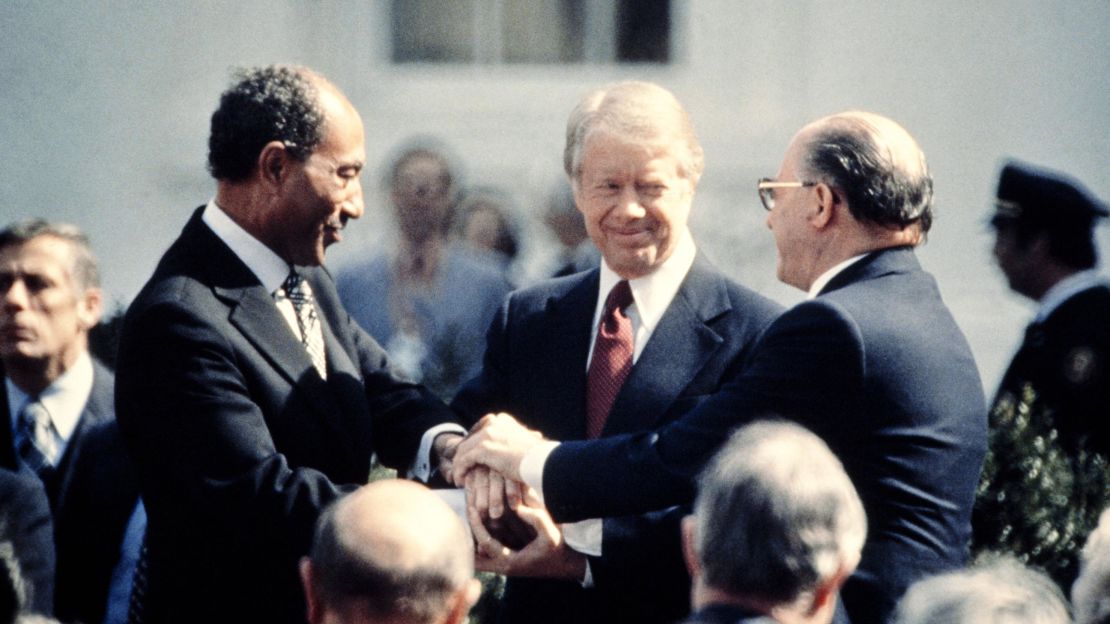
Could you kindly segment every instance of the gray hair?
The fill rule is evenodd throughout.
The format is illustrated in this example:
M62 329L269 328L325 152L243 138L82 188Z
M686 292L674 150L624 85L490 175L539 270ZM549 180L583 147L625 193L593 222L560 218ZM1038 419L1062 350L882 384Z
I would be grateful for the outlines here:
M607 86L586 95L571 112L568 120L564 153L564 168L573 183L577 183L581 172L582 151L590 134L599 131L611 132L633 141L656 142L680 145L682 149L674 153L681 163L683 175L696 185L704 169L704 154L687 111L670 91L654 83L638 81L626 81Z
M1110 508L1102 512L1098 524L1089 536L1081 553L1080 562L1080 572L1071 589L1076 624L1099 624L1110 623Z
M696 549L706 585L736 595L757 597L778 604L791 604L834 576L843 567L854 567L858 562L866 534L866 516L856 491L840 462L820 438L799 425L782 421L761 421L746 426L733 434L702 475L694 510L697 526Z
M851 213L857 220L901 228L918 223L923 234L929 231L932 223L933 183L923 154L916 142L905 129L890 119L873 113L850 111L827 117L813 124L814 132L807 144L807 153L803 163L806 177L829 184L842 192L846 197Z
M895 620L896 624L925 624L939 622L955 624L1066 624L1070 622L1067 607L1059 588L1045 575L1024 566L1011 557L998 557L971 568L930 577L919 581L912 585L899 603Z
M70 274L78 291L100 287L100 275L97 261L86 235L76 226L68 223L52 222L43 219L35 218L15 222L0 230L0 249L24 244L37 237L50 236L67 242L70 250Z

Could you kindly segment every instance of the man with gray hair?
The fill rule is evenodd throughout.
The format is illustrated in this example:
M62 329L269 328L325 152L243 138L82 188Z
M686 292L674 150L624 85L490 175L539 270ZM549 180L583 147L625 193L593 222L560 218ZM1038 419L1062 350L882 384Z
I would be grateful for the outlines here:
M388 622L394 624L457 624L465 621L480 592L480 584L474 577L474 561L471 538L464 523L448 504L422 485L409 481L392 479L374 482L346 495L325 510L318 521L310 554L301 560L300 571L306 598L309 624L358 624L370 622Z
M788 422L761 421L748 425L736 432L712 461L701 478L693 514L683 521L685 557L693 579L692 606L695 612L687 622L701 624L746 622L769 618L779 622L831 622L839 588L857 566L866 534L866 520L861 501L841 464L819 437L799 426Z
M101 320L102 300L97 264L86 236L74 225L30 219L12 223L0 233L0 466L32 475L43 483L53 516L56 559L53 614L66 621L121 623L126 616L131 583L145 524L145 514L138 500L138 476L124 450L115 416L112 373L88 353L88 333Z
M543 495L551 515L561 520L627 514L689 500L695 476L733 428L769 412L797 421L824 439L841 461L862 498L871 529L857 572L845 583L841 596L853 623L886 622L905 587L920 577L961 566L966 561L972 504L986 448L986 412L982 386L970 347L942 299L935 280L921 266L914 252L932 223L932 180L917 142L897 122L873 113L851 111L822 118L800 129L790 144L775 179L762 179L757 186L777 248L779 280L808 292L808 300L783 313L765 332L735 379L685 416L644 431L596 440L553 444L506 417L491 419L459 446L453 469L457 476L478 462L516 479L523 465L541 464Z
M1056 584L1045 574L1026 567L1010 557L1003 557L992 560L987 560L969 569L951 572L923 579L911 586L899 604L895 624L931 624L941 622L948 624L1067 624L1071 622L1065 600Z
M554 440L582 440L640 431L675 419L734 375L763 331L780 311L778 305L725 277L699 250L687 225L705 160L688 113L672 93L655 83L623 82L605 86L583 97L568 118L563 165L588 234L603 256L599 267L513 292L490 328L482 373L459 392L452 405L475 422L495 412L509 412ZM661 505L643 514L563 525L563 555L525 565L530 549L489 567L509 576L501 621L508 623L672 622L688 612L688 582L681 556L678 525L687 510ZM523 481L540 492L540 470L524 475ZM480 540L481 554L496 552ZM540 538L549 533L534 525ZM501 504L493 495L490 508Z

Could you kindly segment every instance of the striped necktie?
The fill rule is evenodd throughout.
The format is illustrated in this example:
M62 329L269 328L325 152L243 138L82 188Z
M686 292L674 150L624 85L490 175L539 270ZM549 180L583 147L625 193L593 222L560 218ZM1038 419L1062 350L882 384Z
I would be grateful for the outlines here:
M58 447L54 429L49 412L37 397L33 397L21 411L19 419L19 427L22 435L17 448L17 452L25 464L41 477L47 472L52 469L57 458Z
M314 296L310 285L300 273L293 269L281 287L292 304L294 309L300 334L300 338L310 357L314 366L322 378L326 379L327 371L322 331L316 309Z

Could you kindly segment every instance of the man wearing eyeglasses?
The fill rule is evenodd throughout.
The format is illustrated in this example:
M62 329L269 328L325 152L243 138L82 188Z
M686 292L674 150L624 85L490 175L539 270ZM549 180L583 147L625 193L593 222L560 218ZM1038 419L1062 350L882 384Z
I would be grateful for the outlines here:
M804 127L792 140L776 178L758 184L778 253L778 278L809 293L809 299L780 316L764 334L743 371L731 384L687 415L651 432L551 445L504 416L489 420L460 445L455 461L456 475L478 461L515 478L526 455L543 452L543 494L550 513L560 520L629 513L689 499L695 475L732 429L770 411L794 419L821 436L840 458L864 502L870 530L859 567L841 592L851 622L887 622L898 598L912 580L965 563L972 502L986 447L986 409L979 376L968 344L940 296L935 280L919 266L914 250L931 226L932 183L923 155L913 138L897 123L873 113L846 112L821 119Z

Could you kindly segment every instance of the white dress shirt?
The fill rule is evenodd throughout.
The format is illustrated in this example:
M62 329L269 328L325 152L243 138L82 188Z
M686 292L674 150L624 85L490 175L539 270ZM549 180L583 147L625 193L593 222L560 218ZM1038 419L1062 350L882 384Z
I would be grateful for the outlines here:
M680 236L673 254L651 274L628 281L634 302L625 310L633 325L633 363L635 364L692 266L696 255L696 246L688 230ZM577 551L590 556L602 556L603 519L589 519L583 521L561 525L567 545ZM525 484L534 489L542 502L543 496L543 468L549 455L559 444L555 441L546 441L531 449L522 460L520 468L521 477ZM603 261L600 266L599 288L591 332L589 355L584 366L588 369L601 318L609 292L622 279ZM587 566L586 586L593 582Z

